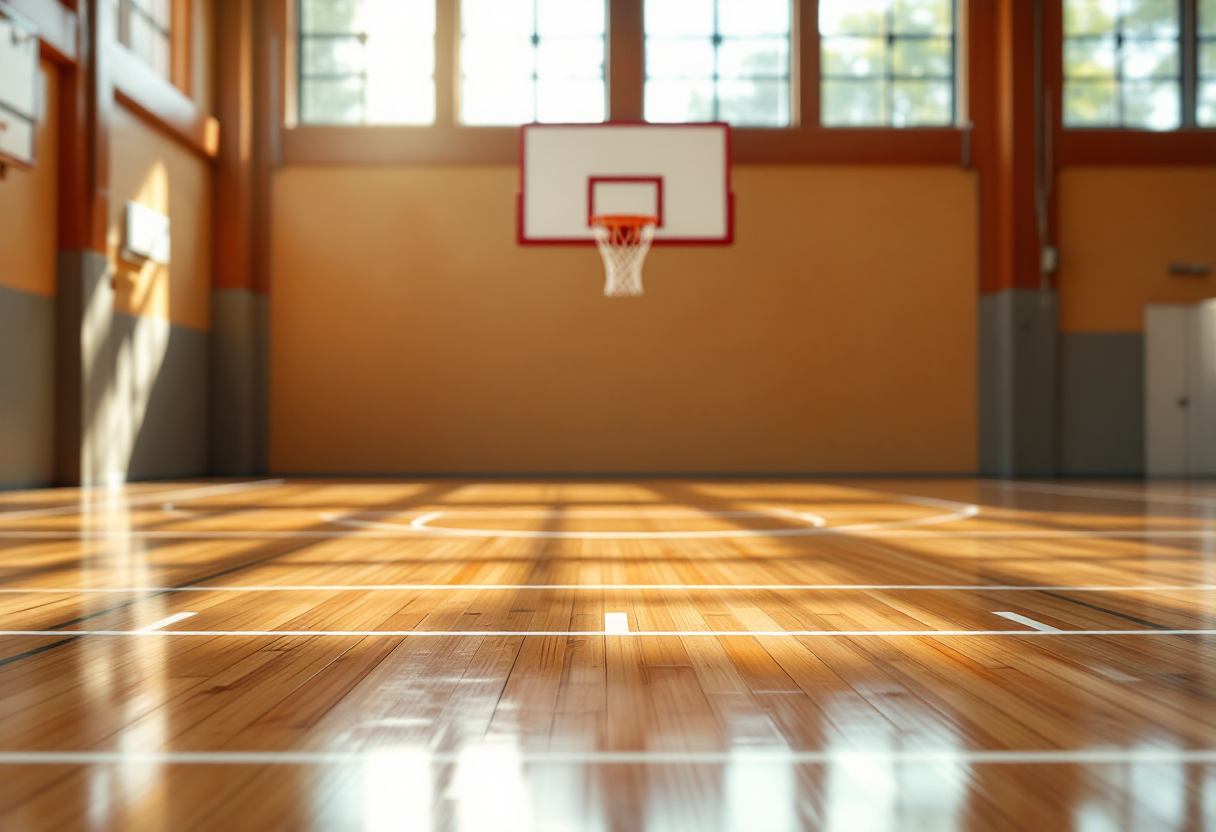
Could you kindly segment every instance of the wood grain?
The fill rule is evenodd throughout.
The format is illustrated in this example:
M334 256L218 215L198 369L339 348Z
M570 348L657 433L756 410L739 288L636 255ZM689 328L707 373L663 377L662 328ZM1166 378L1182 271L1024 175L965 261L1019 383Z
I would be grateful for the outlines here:
M745 482L697 481L484 483L299 481L244 487L221 483L145 484L106 494L70 490L0 494L0 629L28 634L0 636L0 829L851 829L1034 830L1074 828L1077 816L1107 818L1111 829L1206 829L1216 822L1208 793L1216 762L1216 637L1166 635L1169 630L1212 630L1216 486L949 481ZM701 539L465 536L460 529L571 533L781 530L795 525L775 509L818 513L828 522L826 533ZM1028 628L993 615L1008 610L1066 631L1154 631L1154 635L1013 635ZM132 631L184 610L197 615L165 628L212 635L72 636L82 630ZM788 631L965 631L957 636L792 637ZM605 612L624 612L634 635L603 636ZM325 634L349 630L431 632L430 636ZM951 503L978 506L977 515L949 521ZM408 523L427 514L435 531L411 530ZM309 632L296 635L240 635L243 630ZM368 518L388 528L351 527Z

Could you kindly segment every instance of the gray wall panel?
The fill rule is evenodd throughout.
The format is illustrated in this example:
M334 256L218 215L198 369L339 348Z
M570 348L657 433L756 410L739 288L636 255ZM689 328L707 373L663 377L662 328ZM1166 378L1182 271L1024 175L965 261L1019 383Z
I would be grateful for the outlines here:
M979 373L980 465L982 474L998 476L1049 476L1055 474L1056 456L1057 304L1055 292L1030 289L1013 289L980 297Z
M0 488L44 486L53 482L55 474L55 299L0 286Z
M127 475L130 480L198 476L209 474L208 447L208 396L210 334L178 326L171 326L164 356L144 408L130 456ZM130 327L134 319L124 315L115 315L116 321Z
M1061 473L1071 475L1137 476L1144 474L1144 356L1143 335L1136 333L1069 333L1061 336Z

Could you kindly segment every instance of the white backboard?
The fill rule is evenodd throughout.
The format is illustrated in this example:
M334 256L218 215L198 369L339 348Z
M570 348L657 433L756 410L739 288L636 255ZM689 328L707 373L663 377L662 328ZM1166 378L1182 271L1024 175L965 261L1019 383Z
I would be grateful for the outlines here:
M35 124L37 116L37 91L40 44L33 27L20 19L0 13L0 162L10 162L22 165L33 165L34 159Z
M521 190L519 202L518 237L520 244L590 244L594 240L589 217L598 214L645 214L659 217L654 244L727 244L733 241L733 198L730 188L730 126L720 123L665 125L608 123L571 125L525 124L521 134Z

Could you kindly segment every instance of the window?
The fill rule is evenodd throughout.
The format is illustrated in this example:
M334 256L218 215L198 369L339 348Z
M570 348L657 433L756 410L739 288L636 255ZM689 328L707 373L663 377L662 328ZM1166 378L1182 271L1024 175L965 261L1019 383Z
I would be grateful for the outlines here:
M645 0L645 51L646 73L644 113L648 122L724 121L739 126L787 127L791 122L791 0Z
M171 0L121 0L116 4L118 41L132 51L162 77L169 78L171 70Z
M1064 87L1064 125L1070 127L1126 127L1157 130L1173 130L1181 124L1181 51L1180 10L1178 0L1065 0Z
M819 0L819 29L821 37L821 123L830 127L947 127L955 123L955 35L956 17L954 0Z
M514 125L532 122L601 122L606 118L605 41L606 10L604 0L461 0L461 122L470 125Z
M1199 78L1197 86L1197 124L1202 127L1216 127L1216 0L1199 0L1198 9L1198 45L1199 57L1198 64Z
M435 0L300 0L299 12L298 111L301 124L429 124L435 121L434 55L435 23Z

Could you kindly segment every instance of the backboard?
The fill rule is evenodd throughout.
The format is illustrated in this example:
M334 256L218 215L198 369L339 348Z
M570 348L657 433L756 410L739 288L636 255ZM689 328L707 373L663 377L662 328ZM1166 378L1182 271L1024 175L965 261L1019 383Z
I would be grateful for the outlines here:
M518 211L518 239L521 244L594 244L591 217L599 215L646 215L659 217L653 245L730 244L733 240L733 196L731 192L730 127L719 123L682 124L609 123L568 125L530 124L521 129L521 188Z
M34 162L35 126L37 115L37 97L39 42L33 27L19 18L0 12L0 165L9 164L32 166Z

